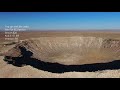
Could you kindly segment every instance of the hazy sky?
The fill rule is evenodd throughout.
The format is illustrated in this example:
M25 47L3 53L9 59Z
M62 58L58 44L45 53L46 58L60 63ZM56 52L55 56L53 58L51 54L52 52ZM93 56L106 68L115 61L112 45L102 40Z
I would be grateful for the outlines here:
M48 30L66 30L73 30L78 29L76 30L83 29L120 29L120 12L0 12L0 28L4 28L5 25L28 25L31 29Z

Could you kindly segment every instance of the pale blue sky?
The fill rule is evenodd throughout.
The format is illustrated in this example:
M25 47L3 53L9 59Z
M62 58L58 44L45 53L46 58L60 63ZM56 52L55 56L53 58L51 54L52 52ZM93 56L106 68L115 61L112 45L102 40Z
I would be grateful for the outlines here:
M90 29L120 29L120 12L0 12L0 28L4 28L5 25L13 25L11 26L18 25L27 25L31 28L30 29L49 30L73 30Z

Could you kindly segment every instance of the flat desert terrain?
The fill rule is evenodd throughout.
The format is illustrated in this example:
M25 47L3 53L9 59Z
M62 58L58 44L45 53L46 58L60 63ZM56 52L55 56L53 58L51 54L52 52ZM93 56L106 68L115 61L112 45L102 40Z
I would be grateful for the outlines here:
M5 37L4 32L0 32L0 78L120 78L120 31L116 31L112 30L114 31L36 31L18 32L19 36L19 41L14 43L13 42L15 41L9 41L5 40ZM4 59L8 56L12 58L10 62ZM21 66L21 63L26 65ZM20 67L18 64L19 61ZM17 65L15 64L17 61Z

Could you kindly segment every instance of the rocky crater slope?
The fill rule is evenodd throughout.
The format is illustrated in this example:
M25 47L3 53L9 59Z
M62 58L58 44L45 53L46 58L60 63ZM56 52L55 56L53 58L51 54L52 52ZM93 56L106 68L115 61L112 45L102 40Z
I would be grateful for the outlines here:
M72 37L43 37L27 39L19 42L16 46L9 50L5 55L7 57L25 57L34 58L45 62L56 63L67 65L77 65L88 64L99 63L103 63L110 62L114 60L120 60L120 40L118 39L105 38L97 37L86 37L74 36Z

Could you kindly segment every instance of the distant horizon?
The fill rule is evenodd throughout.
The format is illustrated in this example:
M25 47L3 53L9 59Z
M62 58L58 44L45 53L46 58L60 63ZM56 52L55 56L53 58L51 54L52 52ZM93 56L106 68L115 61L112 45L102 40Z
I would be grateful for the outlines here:
M39 29L31 29L27 30L24 32L29 31L120 31L120 29L56 29L58 30L54 29L53 30L51 29L45 29L47 30L43 29L45 30ZM3 30L0 29L0 31L4 32L6 30L1 29ZM21 30L21 32L22 32L22 31Z

